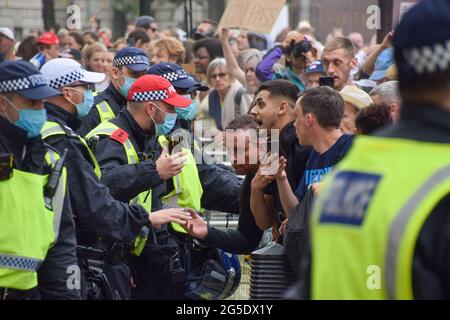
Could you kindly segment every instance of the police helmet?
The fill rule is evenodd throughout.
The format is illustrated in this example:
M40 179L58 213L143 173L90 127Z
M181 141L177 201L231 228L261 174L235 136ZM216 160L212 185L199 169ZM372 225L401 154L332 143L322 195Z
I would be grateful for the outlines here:
M239 285L241 276L241 268L239 260L237 256L216 248L202 248L200 253L193 253L193 266L187 277L187 284L185 298L192 300L220 300L225 299L232 295Z

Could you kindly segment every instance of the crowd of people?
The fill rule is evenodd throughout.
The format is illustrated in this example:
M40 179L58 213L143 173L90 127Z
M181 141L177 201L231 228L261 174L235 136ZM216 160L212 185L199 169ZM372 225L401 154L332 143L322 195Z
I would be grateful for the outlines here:
M288 294L290 298L449 298L450 281L444 265L449 258L445 230L449 206L448 137L449 102L448 47L436 47L450 40L448 32L426 35L427 26L437 22L449 27L450 6L443 0L421 2L407 13L398 27L375 44L367 45L359 32L344 35L335 29L322 45L308 21L301 21L296 30L283 29L274 42L267 36L250 30L221 28L214 21L206 20L198 25L192 39L184 39L181 30L159 30L156 19L144 15L128 26L125 37L112 41L109 29L83 32L62 30L27 36L19 42L8 27L0 27L0 221L0 299L223 299L231 295L239 283L240 266L236 254L249 254L259 247L265 230L271 230L273 240L292 248L292 231L303 234L300 251L286 252L299 281ZM202 140L176 136L180 129L188 134L200 125L203 134L226 147L232 168L203 160ZM210 226L202 214L206 209L239 214L238 229L223 231ZM376 292L366 286L367 266L375 264L392 277ZM254 132L275 132L262 142L252 139ZM69 271L74 266L80 270L79 280ZM101 261L99 274L92 264L92 259ZM420 190L420 197L412 204L408 200ZM301 227L289 225L302 216ZM255 161L250 161L251 154L264 154ZM440 178L423 182L436 173ZM444 49L446 56L435 58ZM200 161L194 156L200 150Z

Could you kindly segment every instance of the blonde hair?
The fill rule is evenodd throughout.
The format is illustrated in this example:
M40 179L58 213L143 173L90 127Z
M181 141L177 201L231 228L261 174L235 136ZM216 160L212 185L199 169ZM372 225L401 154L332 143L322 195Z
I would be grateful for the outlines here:
M332 51L339 49L344 49L352 59L353 58L355 57L355 48L353 43L349 38L345 37L337 36L328 41L325 45L323 52L327 52Z
M157 48L162 51L166 51L170 58L172 58L176 59L176 63L178 64L182 64L185 58L185 49L181 42L175 39L176 38L171 38L167 37L169 38L164 38L156 41L152 46L152 49Z
M89 69L89 65L88 64L91 58L95 53L100 52L107 52L107 51L106 47L102 44L98 43L93 43L95 44L89 45L84 47L81 52L83 63L85 66L86 67Z

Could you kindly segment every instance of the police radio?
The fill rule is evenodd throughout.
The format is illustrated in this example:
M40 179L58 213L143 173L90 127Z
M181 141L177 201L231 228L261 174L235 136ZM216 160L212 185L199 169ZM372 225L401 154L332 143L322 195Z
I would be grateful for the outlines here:
M65 149L63 154L59 160L56 163L48 179L48 181L44 188L44 193L46 198L53 198L53 197L56 193L56 192L59 182L60 177L61 177L64 164L68 151L68 149Z
M0 154L0 181L8 180L12 178L13 174L13 160L14 158L12 154Z

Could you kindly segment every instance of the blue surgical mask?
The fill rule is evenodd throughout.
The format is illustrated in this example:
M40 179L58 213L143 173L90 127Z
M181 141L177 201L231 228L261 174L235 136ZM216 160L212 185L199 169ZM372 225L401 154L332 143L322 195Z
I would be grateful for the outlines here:
M176 110L177 115L181 118L187 120L192 120L195 118L197 110L198 105L198 101L192 100L192 102L188 107L184 108L175 108ZM190 95L186 95L183 97L190 99L191 99L191 96Z
M135 81L136 79L129 77L126 76L122 74L124 76L125 80L125 82L123 86L121 86L119 85L121 93L126 99L128 95L128 93L132 85Z
M83 101L77 104L76 104L69 100L69 102L70 102L76 106L77 114L79 118L83 118L88 115L93 106L94 102L94 98L93 93L89 90L85 90L83 93ZM71 89L77 91L82 92L81 90L70 88Z
M8 103L14 107L18 111L19 115L19 119L14 124L27 132L27 138L34 138L40 135L40 133L47 119L46 109L35 110L31 109L20 109L15 106L10 100L5 97Z
M151 118L155 125L155 132L156 136L166 135L170 133L174 127L177 118L177 114L175 113L167 113L163 111L158 107L157 107L159 110L165 114L164 123L162 124L157 124L151 116Z
M84 98L82 103L76 105L78 117L81 118L82 118L88 115L93 106L94 102L94 97L92 92L90 91L85 91L84 94Z

